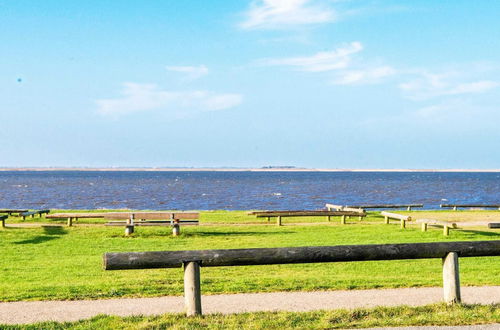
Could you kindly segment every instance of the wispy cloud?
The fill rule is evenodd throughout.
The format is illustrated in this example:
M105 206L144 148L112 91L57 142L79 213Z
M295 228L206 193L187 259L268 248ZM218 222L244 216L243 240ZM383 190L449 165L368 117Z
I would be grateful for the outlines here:
M304 0L256 0L251 3L249 10L245 13L246 20L240 24L240 28L249 29L281 29L301 25L307 25L330 22L335 20L336 16L335 11L324 4L320 4L318 1Z
M175 72L179 73L184 74L186 79L190 80L194 80L199 78L208 74L209 72L208 68L204 65L200 65L198 66L166 66L166 70L171 72Z
M212 111L228 109L241 104L243 99L242 95L226 93L221 94L208 91L174 91L164 90L153 84L124 83L121 92L121 97L115 98L96 100L98 113L105 116L117 116L135 113L153 111L164 111L176 117L182 116L187 113L194 113L206 111Z
M399 84L399 87L407 98L414 100L424 100L442 96L446 96L470 94L478 94L487 92L499 86L498 82L490 80L486 80L464 81L464 78L460 74L455 72L447 73L430 73L426 71L421 72L417 71L413 73L413 79L409 81Z
M332 82L333 84L342 85L369 84L379 83L385 78L396 75L398 73L397 70L390 66L385 65L371 68L360 69L354 70L346 70L337 74L337 76Z
M360 52L363 48L362 44L359 42L352 42L348 44L331 51L319 52L311 56L270 59L262 59L257 61L257 64L269 66L287 66L294 67L302 71L315 72L323 72L342 69L347 67L351 60L351 56L356 53Z

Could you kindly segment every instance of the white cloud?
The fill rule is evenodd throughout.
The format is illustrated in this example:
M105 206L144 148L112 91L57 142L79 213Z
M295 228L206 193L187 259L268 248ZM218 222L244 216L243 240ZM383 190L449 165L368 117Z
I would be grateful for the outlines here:
M107 116L116 116L134 113L158 110L164 111L177 116L189 113L220 110L231 108L241 104L243 97L239 94L219 94L207 91L175 91L163 90L154 84L125 83L121 92L122 96L118 98L104 99L97 100L98 113Z
M491 80L480 80L469 82L462 82L463 78L460 74L455 72L438 74L425 72L413 71L414 79L400 84L399 87L403 92L407 98L414 100L423 100L437 97L457 95L485 93L499 86L499 83Z
M194 80L199 78L208 74L209 70L208 69L205 65L201 65L197 66L166 66L166 71L176 72L180 73L185 74L185 77L190 80Z
M359 52L364 48L360 42L351 42L351 43L331 51L320 52L311 56L274 59L263 59L258 61L257 63L262 65L277 66L289 66L298 68L299 70L311 72L322 72L342 69L347 67L351 60L351 55Z
M333 84L342 85L367 84L371 84L380 82L384 78L397 74L397 70L389 66L377 66L379 67L356 70L352 70L346 71L339 73L337 78L332 82Z
M245 14L246 20L239 25L245 29L277 29L301 25L306 25L330 22L336 19L336 14L332 9L322 5L317 4L318 1L304 0L256 0L251 3L249 10Z

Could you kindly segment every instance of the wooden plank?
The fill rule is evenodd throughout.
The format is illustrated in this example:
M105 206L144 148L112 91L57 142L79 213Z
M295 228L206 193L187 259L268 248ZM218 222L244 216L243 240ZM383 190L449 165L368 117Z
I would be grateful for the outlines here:
M429 225L436 226L453 228L454 229L458 228L457 224L453 222L450 222L432 219L419 219L415 222L420 223L425 223Z
M215 250L173 251L109 253L104 254L104 268L108 270L131 269L166 268L181 267L184 262L195 261L200 261L203 267L281 264L312 263L381 260L420 259L435 258L444 258L452 251L463 257L492 256L500 256L500 240L494 241L473 241L391 244L359 245L304 247L241 249Z
M30 211L26 209L0 209L0 213L6 213L10 215L14 213L17 213L19 214Z
M344 207L345 206L332 204L327 203L326 205L325 203L325 207L326 207L328 211L333 211L331 210L338 211L342 211Z
M171 226L173 222L167 221L163 221L145 222L138 221L134 222L133 226ZM109 226L124 226L128 225L126 221L115 221L117 222L112 221L114 222L109 222L104 225ZM182 221L178 222L175 223L177 223L184 226L185 225L197 225L200 223L197 221Z
M166 220L170 219L183 220L192 220L199 219L199 212L112 212L104 214L104 219L128 219L132 214L135 220Z
M495 228L500 228L500 223L489 223L488 226L488 228L497 229Z
M390 219L395 219L399 220L410 221L412 220L411 216L409 216L393 213L382 211L381 214L382 215L386 218ZM386 220L387 223L387 219Z
M93 213L83 213L85 212L80 213L74 212L76 213L57 213L49 214L45 217L48 219L57 219L78 218L103 218L106 213L98 213L100 212Z

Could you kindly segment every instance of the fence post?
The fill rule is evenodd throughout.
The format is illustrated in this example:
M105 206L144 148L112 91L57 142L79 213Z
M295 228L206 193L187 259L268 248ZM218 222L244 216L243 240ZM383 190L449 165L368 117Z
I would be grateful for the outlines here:
M201 297L200 274L200 261L191 261L189 262L184 262L184 294L186 315L191 316L202 315Z
M443 259L443 278L444 300L447 304L461 303L460 281L459 276L459 269L458 252L449 252Z

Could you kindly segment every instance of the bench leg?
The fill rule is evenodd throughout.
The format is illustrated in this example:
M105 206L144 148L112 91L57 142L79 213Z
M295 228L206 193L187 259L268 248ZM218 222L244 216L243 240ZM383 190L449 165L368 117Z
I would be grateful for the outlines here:
M331 220L331 216L328 216L327 219L329 223Z
M447 226L443 226L443 235L445 236L449 236L449 227Z
M344 225L346 224L346 217L347 216L343 215L341 217L341 224Z
M67 226L71 227L72 226L72 222L73 218L69 217L71 218L68 218L67 222Z
M389 224L389 219L386 215L384 218L385 222L385 224Z
M5 220L0 220L1 222L1 227L4 228L5 228Z
M428 227L428 224L426 223L422 223L421 226L421 230L422 232L426 232Z
M459 269L458 252L449 252L445 258L443 258L443 278L444 300L447 304L451 304L460 303L461 301L460 281L459 276Z
M277 226L281 226L282 225L282 221L281 216L277 216Z
M186 315L191 316L202 315L201 295L200 274L200 263L197 261L193 261L189 262L184 262L184 294Z
M175 236L179 236L180 234L180 225L177 223L175 223L172 227L172 234L175 238Z
M401 220L400 223L401 229L405 229L406 225L406 221L405 220Z

